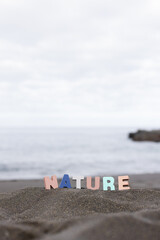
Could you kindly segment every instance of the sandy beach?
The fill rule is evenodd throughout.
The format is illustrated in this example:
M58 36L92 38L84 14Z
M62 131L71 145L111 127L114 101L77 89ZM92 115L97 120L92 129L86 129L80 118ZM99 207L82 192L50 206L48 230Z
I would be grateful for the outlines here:
M160 174L147 174L143 175L134 175L130 176L130 180L131 190L125 191L105 191L99 190L95 191L84 189L78 190L73 188L69 189L44 190L43 180L26 180L0 181L0 240L40 239L44 240L57 239L55 240L64 239L70 240L75 239L125 239L152 239L156 240L160 239Z
M160 1L156 0L151 1L87 0L83 1L65 0L58 1L30 0L26 1L18 0L0 0L0 240L160 240L160 77Z

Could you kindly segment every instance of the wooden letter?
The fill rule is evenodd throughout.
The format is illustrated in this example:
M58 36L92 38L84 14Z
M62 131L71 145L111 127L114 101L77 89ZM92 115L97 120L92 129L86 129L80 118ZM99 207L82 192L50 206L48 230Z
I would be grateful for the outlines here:
M60 184L59 188L71 188L71 186L69 176L68 174L64 174L63 178Z
M91 182L91 177L87 177L87 189L96 190L98 190L100 187L100 177L95 177L95 185L93 188Z
M52 176L51 179L47 176L48 177L44 177L44 181L45 189L50 190L51 186L53 189L59 188L58 187L57 177L56 176Z
M129 190L130 189L129 184L129 176L118 176L118 180L119 190Z
M84 176L76 176L71 179L76 180L76 189L81 189L81 180L85 179L84 178Z
M103 190L107 191L109 187L111 191L114 191L115 189L114 182L114 178L112 177L103 177Z

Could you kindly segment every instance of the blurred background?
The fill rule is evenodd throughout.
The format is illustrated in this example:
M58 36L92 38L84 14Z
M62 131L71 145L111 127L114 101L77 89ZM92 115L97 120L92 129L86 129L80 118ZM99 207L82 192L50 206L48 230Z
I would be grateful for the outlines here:
M46 175L56 174L60 178L65 172L74 175L100 175L160 172L159 160L160 156L160 144L151 142L134 142L128 139L128 133L140 128L149 130L160 128L160 14L160 2L156 0L115 1L107 0L54 0L43 1L39 0L0 0L0 7L0 179L19 179L40 178Z

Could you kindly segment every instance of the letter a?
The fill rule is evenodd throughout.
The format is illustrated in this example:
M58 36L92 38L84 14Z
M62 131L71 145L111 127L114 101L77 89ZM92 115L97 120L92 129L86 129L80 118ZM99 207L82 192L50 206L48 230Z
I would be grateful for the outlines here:
M59 187L60 188L71 188L71 186L69 176L68 174L64 174L63 178Z

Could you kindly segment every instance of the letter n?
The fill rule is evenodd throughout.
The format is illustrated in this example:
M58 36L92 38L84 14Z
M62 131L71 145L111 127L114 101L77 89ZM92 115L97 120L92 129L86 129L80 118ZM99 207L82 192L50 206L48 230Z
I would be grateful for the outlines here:
M57 177L56 176L52 176L51 179L47 176L48 177L44 177L44 181L45 189L50 190L51 188L55 189L59 187L58 186Z

